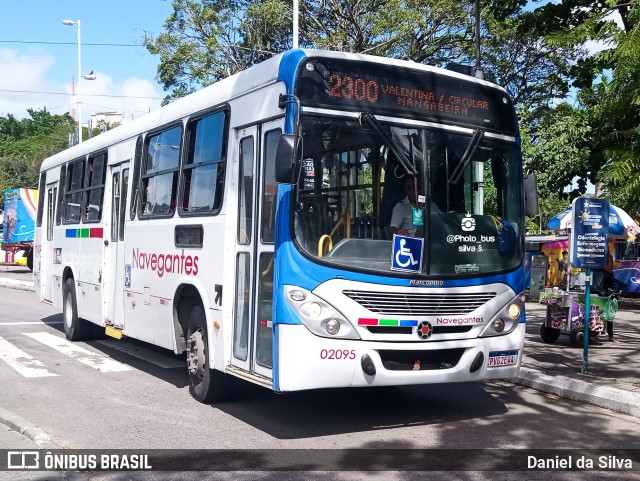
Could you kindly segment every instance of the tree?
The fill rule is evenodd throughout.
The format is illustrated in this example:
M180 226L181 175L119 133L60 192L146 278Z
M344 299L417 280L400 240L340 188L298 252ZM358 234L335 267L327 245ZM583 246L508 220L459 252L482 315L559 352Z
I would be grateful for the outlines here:
M68 114L60 115L53 115L45 109L36 111L29 108L28 117L19 121L11 115L0 117L0 202L4 201L4 190L21 187L32 188L37 187L40 165L44 159L68 147L68 135L75 129L75 122Z
M627 210L640 215L640 202L634 200L640 196L640 79L640 2L636 0L627 1L615 0L602 1L569 0L558 3L549 3L534 12L538 27L545 36L545 43L558 46L572 46L597 41L603 48L590 55L577 58L570 72L574 79L573 86L578 89L578 108L584 112L588 123L597 135L590 135L584 147L591 153L586 167L589 171L589 180L597 184L597 192L601 190ZM620 26L614 21L617 15L620 21Z
M580 45L574 46L548 45L544 43L538 28L530 19L531 13L521 13L499 20L488 10L484 16L485 24L482 39L482 56L487 78L492 80L506 89L516 105L526 106L529 110L547 106L551 100L564 98L569 90L571 59L584 55L585 51Z
M145 31L144 43L150 53L159 55L158 79L168 93L164 103L183 96L223 78L227 77L271 56L275 52L288 48L290 8L279 0L266 0L248 3L243 0L236 2L232 0L172 0L173 12L165 21L164 32L156 36Z
M173 0L173 12L165 22L163 32L155 36L145 32L144 43L149 51L160 56L158 79L168 93L165 103L233 74L290 48L292 43L291 5L280 0L226 0L222 1L202 0ZM300 0L300 46L359 52L405 59L442 66L470 52L473 46L471 8L468 2L452 2L448 0L390 0Z

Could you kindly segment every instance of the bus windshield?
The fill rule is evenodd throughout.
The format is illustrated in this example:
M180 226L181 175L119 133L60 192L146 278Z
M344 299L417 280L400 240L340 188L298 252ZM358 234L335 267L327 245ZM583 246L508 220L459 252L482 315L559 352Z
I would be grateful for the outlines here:
M372 115L362 115L359 120L304 114L300 118L304 150L303 167L299 181L294 188L294 235L298 246L308 256L344 269L391 273L392 243L393 236L392 217L395 205L402 204L411 224L408 235L425 238L421 275L429 276L483 275L510 270L519 266L522 257L523 213L521 186L521 159L518 143L475 129L466 131L380 122ZM406 185L412 185L417 194L410 201Z

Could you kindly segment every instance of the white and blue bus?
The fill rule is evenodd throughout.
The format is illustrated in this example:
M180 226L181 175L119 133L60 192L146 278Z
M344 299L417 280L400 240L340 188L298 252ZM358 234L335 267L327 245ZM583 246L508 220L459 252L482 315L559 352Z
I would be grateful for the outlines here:
M524 214L523 178L518 127L513 103L501 87L463 74L405 61L355 54L295 49L264 62L45 160L41 170L34 267L35 284L39 298L62 310L66 337L75 341L102 335L135 338L186 355L192 396L201 402L213 402L229 395L229 380L233 375L280 392L320 388L422 384L512 378L519 373L525 330L523 294ZM391 232L392 210L403 199L413 227L411 236ZM414 205L406 206L404 186L409 177L417 193Z

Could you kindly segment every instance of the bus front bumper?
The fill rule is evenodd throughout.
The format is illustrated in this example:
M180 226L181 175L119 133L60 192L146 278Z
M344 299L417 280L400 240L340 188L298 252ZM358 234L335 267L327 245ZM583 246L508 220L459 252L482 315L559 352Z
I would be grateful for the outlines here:
M313 334L303 325L277 325L277 351L275 389L280 392L322 388L381 386L445 383L514 378L519 374L525 330L525 323L520 323L511 333L501 336L482 338L440 341L423 341L400 343L334 339L320 337Z

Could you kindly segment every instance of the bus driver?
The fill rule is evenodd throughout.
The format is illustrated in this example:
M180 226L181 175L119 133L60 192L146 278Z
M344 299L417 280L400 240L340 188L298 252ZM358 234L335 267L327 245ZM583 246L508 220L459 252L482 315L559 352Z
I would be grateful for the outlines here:
M404 235L414 237L418 226L413 225L413 208L417 206L417 179L413 176L405 175L404 180L404 184L406 196L394 206L392 213L390 224L390 229L392 234Z

